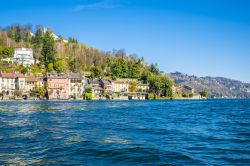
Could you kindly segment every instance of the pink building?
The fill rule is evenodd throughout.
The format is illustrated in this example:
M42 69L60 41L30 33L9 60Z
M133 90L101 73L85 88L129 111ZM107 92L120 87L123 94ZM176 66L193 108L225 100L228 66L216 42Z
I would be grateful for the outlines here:
M67 75L54 73L49 73L51 74L47 74L46 84L47 84L48 95L49 99L69 99L70 92L69 91L69 78L68 80Z

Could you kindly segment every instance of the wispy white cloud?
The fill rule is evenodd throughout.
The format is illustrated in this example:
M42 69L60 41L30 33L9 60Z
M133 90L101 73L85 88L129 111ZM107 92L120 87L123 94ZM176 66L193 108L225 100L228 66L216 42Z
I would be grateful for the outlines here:
M80 4L76 6L75 5L74 11L88 10L95 9L112 9L116 8L121 7L121 5L120 1L116 0L102 0L94 3L90 3Z

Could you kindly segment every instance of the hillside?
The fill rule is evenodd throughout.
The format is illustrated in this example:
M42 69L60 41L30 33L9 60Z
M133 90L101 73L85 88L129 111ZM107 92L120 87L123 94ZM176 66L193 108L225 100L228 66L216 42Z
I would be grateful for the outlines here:
M166 74L169 76L174 80L176 84L183 85L188 85L194 88L196 92L198 92L202 90L204 90L208 91L210 97L214 97L219 98L223 97L228 98L250 98L250 91L249 93L250 88L250 84L248 83L244 83L240 81L230 79L221 77L202 77L192 76L185 74L177 72L173 73Z
M103 78L111 80L121 79L133 79L140 83L149 84L149 92L153 94L154 98L159 97L172 97L172 91L173 81L168 77L161 73L157 65L153 64L148 65L144 60L144 58L133 54L126 54L126 50L122 49L109 51L102 51L96 48L90 47L78 42L76 38L70 37L66 40L63 36L54 34L53 30L39 26L37 26L34 30L31 25L12 25L0 30L0 72L10 73L11 72L20 72L27 75L45 75L46 72L51 73L55 72L60 73L81 73L92 79L99 78ZM24 66L23 64L9 63L6 59L14 57L14 49L19 47L31 48L33 51L33 55L36 63L29 66ZM86 73L90 73L87 76Z

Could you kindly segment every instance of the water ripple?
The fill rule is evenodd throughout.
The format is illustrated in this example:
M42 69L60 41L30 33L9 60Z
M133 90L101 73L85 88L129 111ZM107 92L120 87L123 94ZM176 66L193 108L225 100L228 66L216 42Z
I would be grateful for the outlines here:
M0 102L0 165L193 165L249 165L250 161L250 100L203 100L201 101L26 101L18 102L12 101L4 102Z

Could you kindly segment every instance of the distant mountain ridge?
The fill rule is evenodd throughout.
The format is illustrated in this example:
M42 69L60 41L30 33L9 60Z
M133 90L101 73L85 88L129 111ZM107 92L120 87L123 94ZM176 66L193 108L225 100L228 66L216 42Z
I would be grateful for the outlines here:
M211 76L203 77L199 77L191 75L184 74L179 72L174 72L176 73L171 73L167 74L169 77L173 79L176 84L181 85L187 85L193 88L197 93L203 90L205 90L209 93L209 97L216 98L250 98L250 83L246 83L236 80L226 78L222 77L209 77Z

